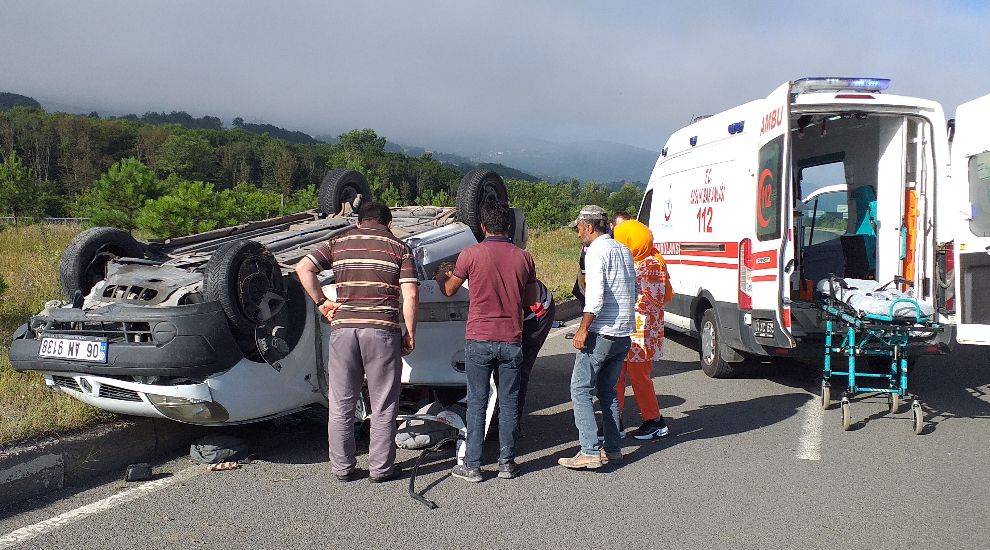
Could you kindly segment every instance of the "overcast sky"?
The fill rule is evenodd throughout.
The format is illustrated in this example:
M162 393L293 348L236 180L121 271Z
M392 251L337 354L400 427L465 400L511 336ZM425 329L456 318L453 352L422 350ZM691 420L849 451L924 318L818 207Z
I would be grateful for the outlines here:
M715 112L767 94L780 83L808 75L892 77L891 93L936 99L951 113L958 103L990 92L990 0L835 0L810 2L765 0L619 1L536 0L296 1L76 1L4 0L0 4L0 90L31 95L46 105L59 104L113 113L177 110L267 122L317 135L368 126L394 141L456 152L524 137L563 142L602 139L656 149L693 115Z

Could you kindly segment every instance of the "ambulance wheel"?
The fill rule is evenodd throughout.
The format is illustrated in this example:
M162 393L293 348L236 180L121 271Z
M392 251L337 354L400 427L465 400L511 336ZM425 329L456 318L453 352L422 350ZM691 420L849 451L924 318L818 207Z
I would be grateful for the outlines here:
M358 196L365 202L373 201L371 188L362 174L353 170L341 169L330 171L323 179L318 190L318 206L321 213L331 215L340 213L345 205L349 205L353 212L360 203Z
M823 410L827 410L830 406L830 385L828 381L823 381L821 391L821 405Z
M709 308L703 314L699 331L701 340L700 359L702 370L708 376L714 378L726 378L734 375L734 368L723 360L720 349L722 334L714 310Z
M508 203L508 193L505 183L497 173L491 170L480 169L471 171L464 175L456 193L456 211L458 219L470 228L479 242L484 238L480 223L480 209L486 200L493 199Z
M889 393L888 396L889 413L897 413L900 408L900 395L895 393Z
M920 435L924 428L924 414L921 406L919 402L915 400L912 403L912 408L914 427L914 432L916 435Z
M849 431L852 425L851 414L851 410L850 403L847 398L843 398L841 403L842 423L842 427L844 431Z

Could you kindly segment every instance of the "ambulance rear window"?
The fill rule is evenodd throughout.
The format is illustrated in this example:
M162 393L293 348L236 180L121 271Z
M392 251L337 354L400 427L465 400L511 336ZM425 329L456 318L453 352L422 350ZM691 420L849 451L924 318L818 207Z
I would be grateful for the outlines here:
M971 231L975 236L986 237L990 236L990 152L985 152L970 157L968 165L969 181L969 193L972 206L972 218L969 225Z

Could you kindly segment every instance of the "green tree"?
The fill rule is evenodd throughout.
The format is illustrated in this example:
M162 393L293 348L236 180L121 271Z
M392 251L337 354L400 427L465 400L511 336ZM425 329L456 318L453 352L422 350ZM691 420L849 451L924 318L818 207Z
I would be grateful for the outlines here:
M153 238L169 238L207 231L218 227L220 221L217 219L219 194L214 193L214 185L198 181L187 181L173 178L165 182L170 188L168 193L156 199L148 200L137 216L137 227Z
M52 184L36 179L29 168L23 164L16 152L10 152L0 165L0 214L10 214L16 217L28 216L32 217L39 216L52 211L58 203Z
M229 225L242 223L248 221L265 219L277 216L281 213L281 198L279 193L273 190L262 188L258 188L246 182L242 182L232 188L221 192L216 205L217 209L213 216L223 225Z
M162 189L152 170L134 158L126 158L112 165L80 199L77 211L82 217L88 217L93 225L118 227L130 231L138 227L136 219L147 200L156 198Z
M309 185L304 188L294 191L284 206L283 213L288 214L305 211L315 208L317 203L317 186L313 185Z
M211 177L215 163L213 158L214 150L207 139L196 133L189 131L182 131L171 134L161 145L157 155L157 169L166 175L173 175L186 180L195 180L199 181L212 179Z
M624 212L630 215L635 216L638 212L643 193L639 188L630 183L625 183L616 191L609 195L605 206L608 211L613 214L620 212Z

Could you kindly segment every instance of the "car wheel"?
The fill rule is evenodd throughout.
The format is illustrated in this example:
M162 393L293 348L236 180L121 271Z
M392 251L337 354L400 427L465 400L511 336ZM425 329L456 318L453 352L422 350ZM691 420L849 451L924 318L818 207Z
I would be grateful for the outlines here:
M320 186L318 196L318 206L321 213L331 215L340 213L346 204L353 210L359 205L358 198L359 194L364 202L372 201L372 191L364 176L355 170L341 169L331 171L325 176Z
M456 208L458 218L469 227L480 242L484 237L480 224L480 209L484 202L490 198L499 200L503 202L508 202L508 196L507 189L503 180L497 173L491 170L473 170L464 175L457 191L456 198Z
M204 299L220 301L235 337L248 338L253 341L256 327L265 323L280 313L286 302L287 292L281 269L271 252L261 244L255 241L240 239L225 244L216 251L204 267Z
M720 350L721 340L721 331L715 313L713 309L707 309L703 314L699 331L701 339L700 360L703 372L708 376L714 378L725 378L734 375L734 370L732 366L724 361Z
M72 300L76 290L81 291L83 295L88 294L94 285L105 278L109 262L120 257L143 257L145 253L145 246L132 237L129 233L121 229L106 227L95 227L81 232L72 239L61 256L59 264L59 280L62 291L67 300Z

